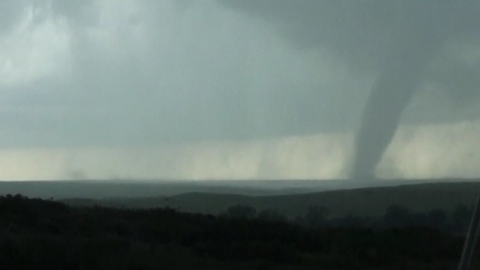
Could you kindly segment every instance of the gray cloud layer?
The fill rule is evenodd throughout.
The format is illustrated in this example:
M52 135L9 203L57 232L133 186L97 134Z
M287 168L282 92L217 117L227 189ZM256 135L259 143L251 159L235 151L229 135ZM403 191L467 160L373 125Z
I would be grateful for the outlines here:
M476 15L480 10L480 4L475 0L453 1L436 1L438 2L409 0L403 1L387 1L367 0L363 1L343 0L336 1L326 0L316 0L294 1L283 0L243 1L228 0L219 2L229 8L236 9L243 13L263 18L276 25L281 36L297 49L313 50L319 47L325 47L347 62L350 67L361 73L378 72L387 66L399 49L408 45L408 41L413 39L416 31L423 41L431 42L435 38L440 51L429 65L429 70L422 79L439 84L439 89L448 90L448 94L455 99L464 101L479 93L478 88L479 53L480 35L480 19Z
M433 14L438 22L449 21L447 25L439 23L438 28L470 39L478 28L468 26L479 23L471 14L480 6L471 0L469 8L445 4L432 6L423 0L420 5L397 1L295 1L281 0L200 2L154 1L28 1L0 1L3 20L0 39L9 40L30 37L30 42L11 43L0 56L15 59L31 68L24 76L38 76L0 85L3 105L0 127L5 131L0 145L4 147L31 146L132 145L204 140L241 139L354 130L360 121L360 115L380 64L392 53L392 45L402 40L420 19ZM444 91L467 101L478 92L471 87L478 77L467 64L461 62L459 67L472 73L453 74L449 67L429 75L441 88L450 89L460 81L465 83L453 92ZM433 104L425 110L432 94L413 102L405 118L418 122L464 119L469 115L477 116L474 110L441 110ZM37 3L35 19L27 20L27 14L33 2ZM47 64L52 65L51 72L44 74L39 71ZM47 55L29 62L23 58ZM47 46L56 45L55 52L49 52ZM20 31L22 22L30 27ZM258 14L263 20L247 14ZM451 29L467 29L460 33ZM48 36L48 41L37 36Z

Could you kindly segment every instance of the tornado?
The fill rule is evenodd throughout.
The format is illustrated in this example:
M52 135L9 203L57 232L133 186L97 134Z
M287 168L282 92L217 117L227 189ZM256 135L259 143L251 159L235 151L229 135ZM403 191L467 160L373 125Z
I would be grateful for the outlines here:
M431 28L421 28L417 27L415 33L407 34L403 37L409 37L396 43L397 47L394 52L386 61L373 86L364 109L359 129L356 135L353 164L351 174L352 179L375 180L375 170L383 155L390 144L398 127L403 112L417 91L425 71L436 52L442 45L441 38L433 32Z
M430 64L439 51L445 48L445 42L454 40L462 44L479 43L480 1L469 0L461 3L457 1L429 1L407 0L398 1L356 0L306 0L302 1L274 0L218 0L225 6L261 17L267 21L276 23L284 37L299 50L307 50L311 48L323 48L342 59L351 67L353 72L364 74L374 72L378 74L366 103L359 126L355 132L353 164L349 164L350 178L361 179L373 179L377 166L395 134L403 112L417 92L423 79L442 85L454 97L466 96L470 98L479 90L462 90L461 82L464 89L473 85L451 77L448 73L456 67L443 74L427 74Z

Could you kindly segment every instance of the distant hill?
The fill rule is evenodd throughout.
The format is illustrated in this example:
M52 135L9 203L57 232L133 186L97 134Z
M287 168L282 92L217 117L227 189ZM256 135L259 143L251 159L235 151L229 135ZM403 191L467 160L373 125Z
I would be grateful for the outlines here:
M374 216L383 215L387 207L395 203L409 208L416 211L428 211L434 209L442 209L450 213L459 203L471 205L480 194L480 182L463 182L425 183L383 187L375 187L337 190L308 193L261 196L251 196L235 194L225 194L198 192L193 192L170 196L133 198L118 198L98 200L89 200L65 199L60 201L73 205L89 205L96 204L101 205L133 208L172 207L187 212L193 212L217 214L223 211L230 206L241 204L253 206L259 210L266 209L274 209L292 218L303 214L309 205L319 205L329 208L332 216L342 216L350 214Z
M200 180L196 181L176 180L153 180L149 181L141 180L90 180L68 181L0 181L0 194L21 194L29 197L63 199L71 198L100 199L119 197L124 198L169 196L195 192L225 194L236 194L254 196L278 195L308 193L320 191L383 186L391 186L403 184L416 184L426 182L434 182L447 181L446 179L422 180L392 180L362 181L341 179L337 180L312 180L293 179L289 180Z

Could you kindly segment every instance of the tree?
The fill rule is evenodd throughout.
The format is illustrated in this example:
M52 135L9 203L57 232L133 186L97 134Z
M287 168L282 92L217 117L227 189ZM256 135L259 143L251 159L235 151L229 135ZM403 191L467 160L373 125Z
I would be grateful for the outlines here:
M427 215L427 225L433 227L441 229L445 229L447 224L447 214L444 210L438 209L432 209Z
M267 209L259 212L257 216L258 216L259 219L270 221L275 221L275 222L279 221L280 222L284 222L288 220L286 216L275 210Z
M406 226L411 224L412 218L412 214L411 210L405 207L401 206L397 204L392 204L392 205L388 207L384 216L384 220L387 226L400 227Z
M256 213L256 208L255 208L251 206L241 205L236 205L228 208L224 214L225 215L229 217L238 218L251 218L255 217Z
M473 211L473 208L467 206L463 204L459 204L454 211L451 217L452 222L452 226L454 231L463 233L467 231Z
M330 212L328 208L322 206L312 205L307 208L307 211L304 217L304 220L307 226L318 227L323 225L326 224L327 218Z

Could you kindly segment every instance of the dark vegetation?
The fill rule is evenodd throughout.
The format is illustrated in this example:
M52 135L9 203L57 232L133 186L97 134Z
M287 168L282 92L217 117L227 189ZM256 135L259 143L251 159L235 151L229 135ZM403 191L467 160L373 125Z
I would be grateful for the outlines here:
M96 206L74 207L50 200L32 199L17 195L0 196L0 269L141 269L253 269L456 269L472 207L460 204L451 215L442 210L433 210L427 213L415 212L399 205L391 205L383 216L374 218L351 215L342 217L330 218L328 208L313 205L301 216L292 220L273 210L257 211L254 207L238 205L231 207L218 216L202 214L183 213L171 208L143 209L112 208ZM478 264L480 253L476 252L474 264Z

